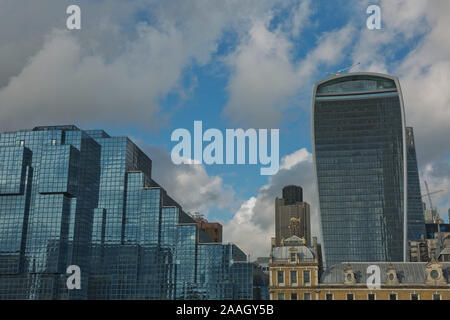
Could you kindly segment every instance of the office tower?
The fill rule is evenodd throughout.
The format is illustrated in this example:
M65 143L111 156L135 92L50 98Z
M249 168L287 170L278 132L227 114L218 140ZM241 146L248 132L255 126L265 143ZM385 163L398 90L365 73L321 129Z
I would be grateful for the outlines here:
M222 238L223 228L221 224L216 222L209 222L204 216L204 215L198 212L193 212L195 213L189 213L189 214L196 222L199 229L203 231L215 242L221 243L222 242Z
M53 126L0 134L0 299L248 299L252 297L252 264L247 262L247 256L236 245L215 243L180 206L151 177L152 161L127 137L112 137L102 130L83 131L74 126ZM68 276L66 270L69 265L78 265L81 270L81 289L68 290L66 283Z
M286 239L294 235L305 239L307 247L310 245L311 230L310 227L310 208L309 204L303 201L302 188L297 186L287 186L283 188L283 198L276 198L275 203L275 228L276 230L275 245L280 246L283 239Z
M202 220L200 221L196 221L199 228L199 229L203 231L210 236L213 241L214 242L221 243L222 241L222 232L223 228L221 224L216 222L209 222L206 220Z
M303 191L301 187L293 185L289 185L289 186L284 187L282 191L282 195L284 200L285 205L289 205L294 204L299 202L303 202Z
M426 234L424 217L423 212L421 192L415 144L413 127L406 127L407 164L407 183L408 199L407 210L408 232L407 236L409 241L419 240L423 236Z
M407 157L405 120L402 95L398 79L387 75L371 73L353 73L345 75L334 76L315 84L313 95L312 116L313 153L318 189L323 238L323 248L326 266L348 261L371 261L402 261L407 258L406 215L407 211L406 164Z

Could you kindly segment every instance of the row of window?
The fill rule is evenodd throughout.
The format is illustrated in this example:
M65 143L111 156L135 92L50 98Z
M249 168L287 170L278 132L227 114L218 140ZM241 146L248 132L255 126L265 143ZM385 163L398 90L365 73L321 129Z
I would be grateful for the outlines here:
M277 283L278 285L282 285L287 284L285 280L285 271L281 270L277 270ZM306 285L311 284L311 274L310 270L303 270L303 285ZM298 283L298 275L296 270L291 270L290 273L290 284L293 285L297 285ZM292 258L291 256L291 260L292 262Z
M411 293L410 296L410 300L420 300L420 295L416 293ZM311 300L311 293L307 292L303 293L303 300ZM334 294L328 292L325 296L325 300L334 300ZM376 294L374 293L371 293L367 294L367 300L376 300ZM393 293L389 294L389 300L398 300L398 294L396 293ZM346 296L346 300L355 300L355 295L352 293L347 293ZM298 300L298 294L296 293L291 293L290 296L290 300ZM435 300L441 300L441 295L437 293L432 295L432 299ZM278 300L285 300L285 293L278 293L278 297L277 295Z

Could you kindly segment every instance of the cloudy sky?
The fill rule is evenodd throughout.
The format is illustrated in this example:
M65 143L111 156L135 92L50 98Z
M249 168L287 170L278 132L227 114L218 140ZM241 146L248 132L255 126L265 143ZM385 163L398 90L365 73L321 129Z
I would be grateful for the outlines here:
M450 204L450 21L450 2L446 0L343 0L339 1L317 0L85 0L0 0L0 131L28 128L38 125L75 124L82 128L102 128L114 135L129 135L154 160L154 178L189 211L202 211L211 220L220 220L224 225L225 240L234 241L254 257L268 254L271 237L274 233L274 199L285 184L298 184L304 187L306 201L311 203L313 211L313 233L318 235L317 206L313 180L310 133L310 104L313 83L327 77L327 72L333 72L357 62L362 63L354 70L390 73L400 78L406 105L407 124L414 127L421 175L434 190L446 190L433 198L445 217ZM203 120L203 128L280 128L280 171L272 177L259 176L259 165L234 166L172 165L169 154L174 144L170 139L172 131L178 128L192 130L194 120ZM366 29L368 4L379 4L382 9L382 30ZM66 30L66 7L72 4L81 6L81 30Z

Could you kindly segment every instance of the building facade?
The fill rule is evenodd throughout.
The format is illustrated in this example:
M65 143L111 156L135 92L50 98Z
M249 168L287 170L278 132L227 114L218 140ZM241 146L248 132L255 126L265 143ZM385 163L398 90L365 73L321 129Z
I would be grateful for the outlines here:
M208 222L207 220L203 219L201 220L196 220L199 229L203 231L210 236L213 241L214 242L221 243L222 241L223 228L221 224L216 222Z
M316 290L316 296L318 300L450 300L450 264L433 261L426 263L401 262L397 263L374 262L372 263L342 263L334 266L327 270L322 274L319 287ZM368 287L367 280L373 271L368 271L369 267L374 265L378 266L381 272L381 280L379 289Z
M258 257L256 261L253 262L254 266L253 277L253 300L270 300L269 289L269 257Z
M320 252L315 244L313 249L302 245L301 239L295 236L286 240L283 247L273 248L270 263L270 300L277 300L450 300L450 262L437 262L434 258L429 262L361 262L339 263L327 269L322 269L320 259ZM379 271L379 287L374 287L375 283L368 277L374 274L374 265Z
M283 241L283 246L273 247L272 249L269 262L270 277L269 281L270 287L270 300L314 300L315 291L312 289L318 286L321 272L321 261L319 260L320 254L317 244L317 239L313 237L314 248L307 247L302 239L295 235Z
M247 256L235 245L214 242L181 207L151 177L152 161L127 137L112 137L101 130L83 131L74 126L53 126L0 134L0 299L252 299L252 264L247 262ZM65 271L70 264L81 268L81 289L68 290L66 284L68 275Z
M422 197L420 185L418 166L414 136L414 132L412 127L406 127L407 164L407 183L408 201L407 206L408 226L407 231L408 241L418 240L425 236L426 232L425 227L425 221L423 212Z
M276 246L280 246L283 240L295 235L301 238L304 238L307 246L309 246L311 237L310 218L310 205L303 201L302 187L297 186L287 186L283 188L283 198L276 198L275 203L275 240Z
M346 75L336 76L316 83L313 91L312 119L313 155L318 188L323 239L323 248L326 265L330 266L346 261L402 261L407 258L407 217L407 163L406 130L402 95L398 79L392 76L370 73L352 73Z

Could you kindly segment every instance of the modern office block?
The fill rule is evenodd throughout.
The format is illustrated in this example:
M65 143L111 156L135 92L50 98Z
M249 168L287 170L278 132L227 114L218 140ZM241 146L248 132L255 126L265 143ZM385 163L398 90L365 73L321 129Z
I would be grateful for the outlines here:
M426 235L425 222L423 211L421 191L418 168L413 127L406 127L407 164L407 181L408 189L407 187L408 197L407 211L408 221L408 241L413 241L421 239L421 237Z
M398 79L388 75L369 73L353 73L333 77L316 83L313 91L312 118L313 154L318 188L325 260L327 267L341 262L390 261L402 261L407 258L407 195L407 154L405 121L402 95Z
M101 130L83 131L74 126L53 126L0 134L0 299L252 299L252 265L242 251L233 244L215 243L151 177L152 161L127 137L112 137ZM66 271L71 264L81 268L81 289L68 289L66 283L69 276Z
M288 186L283 188L283 198L276 198L275 203L275 245L280 247L283 240L295 235L305 240L305 245L309 246L310 244L311 233L310 220L310 204L303 202L302 191L301 187L295 186Z
M294 204L299 202L303 202L303 191L301 187L293 185L288 185L290 186L285 186L282 191L282 195L284 200L285 205L289 205Z
M221 243L222 241L223 226L220 223L216 222L209 222L205 219L195 219L200 230L202 230L210 236L213 241L214 242Z

